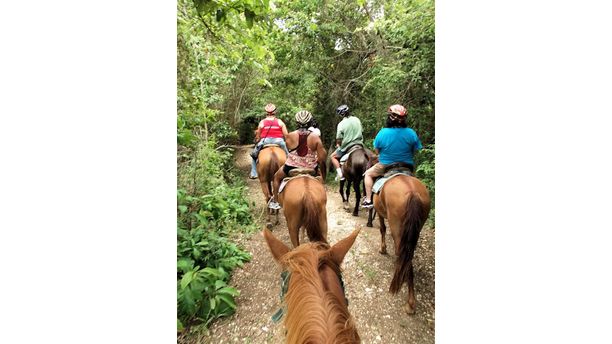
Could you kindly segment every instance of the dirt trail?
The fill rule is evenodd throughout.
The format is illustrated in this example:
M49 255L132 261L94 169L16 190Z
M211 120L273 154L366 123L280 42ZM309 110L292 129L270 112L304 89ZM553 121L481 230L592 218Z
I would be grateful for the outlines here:
M435 306L434 229L427 226L422 230L414 260L415 274L416 314L412 316L405 314L401 307L407 301L407 286L396 295L391 295L388 291L394 266L394 248L391 236L387 233L387 244L390 255L379 255L380 234L377 219L373 228L365 227L368 214L361 210L358 218L343 210L342 202L336 186L327 184L328 240L332 245L349 234L357 224L363 225L363 229L343 262L343 274L350 311L354 318L363 343L434 343ZM193 338L188 342L215 343L284 343L284 330L282 320L278 323L272 322L271 317L280 307L280 269L273 259L260 233L242 236L239 241L252 255L252 260L241 269L236 270L230 283L242 293L237 299L238 308L235 315L213 323L208 334ZM256 215L263 224L264 201L258 180L248 180L248 197L256 203ZM239 147L236 157L237 166L246 173L249 169L251 145ZM281 209L280 224L273 228L273 233L290 247L290 242L284 218ZM351 194L351 203L355 201Z

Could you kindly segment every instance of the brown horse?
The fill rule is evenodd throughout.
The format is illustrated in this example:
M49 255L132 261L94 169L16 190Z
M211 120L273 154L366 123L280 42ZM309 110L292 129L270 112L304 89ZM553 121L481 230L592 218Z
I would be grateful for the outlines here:
M303 226L310 241L317 241L326 242L327 234L326 192L323 183L316 178L306 175L301 175L288 181L283 190L279 195L279 202L282 206L293 247L299 246L299 230Z
M258 177L260 182L265 201L265 207L267 214L267 228L272 229L271 215L276 215L276 220L275 225L279 223L278 210L268 209L267 204L272 194L272 184L275 174L281 166L285 163L286 155L283 149L278 146L269 146L262 149L258 155L257 168Z
M408 300L405 309L408 314L413 314L415 307L413 257L421 230L428 216L431 204L429 194L424 184L414 177L401 175L388 180L381 191L373 196L374 207L379 216L381 239L380 254L387 254L385 241L386 227L384 221L385 217L389 222L391 233L395 246L395 253L397 257L394 274L389 291L393 294L397 293L406 281L408 285Z
M344 294L344 288L341 278L340 266L346 254L353 244L360 230L356 229L353 233L330 248L329 244L320 242L304 244L296 248L292 251L268 230L264 228L263 235L275 260L280 263L284 270L289 272L287 293L285 297L286 309L285 325L287 338L286 343L361 343L354 321L348 310L348 303Z

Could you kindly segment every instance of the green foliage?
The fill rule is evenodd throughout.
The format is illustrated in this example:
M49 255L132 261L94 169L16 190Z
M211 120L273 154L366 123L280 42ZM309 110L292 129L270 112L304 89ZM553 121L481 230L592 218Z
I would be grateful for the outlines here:
M432 209L429 216L430 225L435 228L435 145L431 144L424 147L416 156L416 163L417 165L415 173L417 177L427 186L432 202Z
M230 152L217 150L212 148L216 143L213 136L206 142L200 141L184 163L179 165L179 188L177 192L177 326L179 330L196 322L201 322L206 326L216 318L232 314L236 307L234 298L239 292L227 285L231 271L251 258L249 253L244 251L231 241L231 234L241 231L253 231L255 228L248 202L244 196L245 187L239 183L229 183L225 180L233 173L224 173L225 169L233 160Z
M268 0L177 0L177 155L178 159L177 252L178 328L184 328L198 320L206 324L218 317L233 312L235 292L226 285L231 271L248 259L248 255L230 241L233 232L254 230L253 223L244 195L244 180L237 177L229 144L252 143L254 130L263 115L263 106L270 101L279 108L278 117L286 122L289 130L295 129L294 114L301 109L310 110L320 125L324 144L329 147L334 140L339 117L334 114L337 106L346 102L364 126L364 140L369 147L376 134L384 125L387 107L398 102L408 108L408 125L416 130L425 147L416 157L417 175L428 186L435 206L435 29L434 0L340 0L336 1L276 0L272 9ZM430 222L435 224L435 211L432 207Z

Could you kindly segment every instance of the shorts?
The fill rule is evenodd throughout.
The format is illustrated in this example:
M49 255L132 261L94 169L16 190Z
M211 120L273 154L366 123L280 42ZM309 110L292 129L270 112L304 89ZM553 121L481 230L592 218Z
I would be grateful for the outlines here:
M340 158L345 154L347 153L339 148L337 148L334 153L335 153L336 158Z
M380 163L377 163L374 165L365 172L364 175L368 174L369 175L374 178L380 176L384 174L384 170L387 165L384 165Z
M386 165L379 163L377 163L374 165L363 174L368 174L374 178L381 176L385 174L385 168L389 167L391 165L395 165L395 163L393 164L386 164ZM407 167L413 172L414 172L414 168L413 166L408 164L403 164Z

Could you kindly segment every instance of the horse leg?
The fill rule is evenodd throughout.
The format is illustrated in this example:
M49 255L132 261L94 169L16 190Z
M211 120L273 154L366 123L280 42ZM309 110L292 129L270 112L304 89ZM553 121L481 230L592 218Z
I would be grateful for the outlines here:
M374 209L375 208L370 208L368 212L368 220L366 226L369 227L373 227L373 220L375 216Z
M291 242L294 248L299 246L299 233L301 225L300 223L302 216L302 212L301 208L297 208L293 207L290 211L288 206L285 210L285 216L287 221L287 225ZM295 212L294 214L291 214L291 210ZM289 214L288 212L289 209Z
M270 194L268 184L268 182L260 182L265 201L264 202L264 209L266 209L267 219L266 227L269 229L272 229L271 216L271 209L268 208L268 202L270 198Z
M353 187L355 192L356 202L355 200L355 205L352 216L358 216L360 199L361 198L360 189L360 184L361 184L359 179L357 179L357 180L353 182Z
M319 227L321 231L322 236L325 240L327 243L327 235L328 227L327 220L327 216L325 204L323 204L320 210L319 215Z
M381 244L380 248L379 253L383 254L387 254L386 241L386 228L385 224L384 219L380 213L379 216L380 229L381 237ZM371 213L372 209L370 209Z
M407 314L414 314L415 312L415 302L416 304L414 289L414 273L412 259L409 264L408 277L408 301L404 308Z
M346 178L346 183L347 181L346 190L346 199L343 204L344 208L347 212L350 212L350 206L349 202L351 185L353 184L351 179L347 177Z

